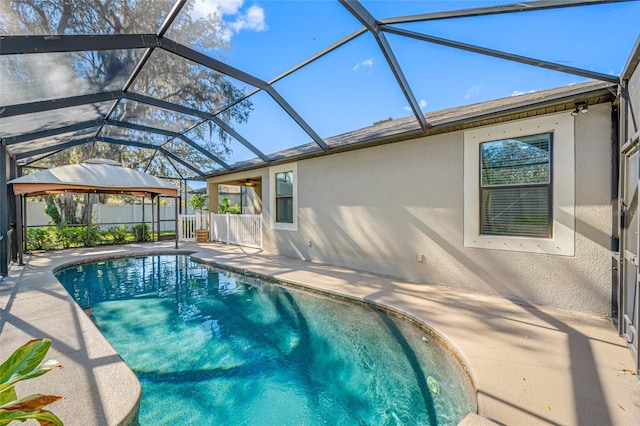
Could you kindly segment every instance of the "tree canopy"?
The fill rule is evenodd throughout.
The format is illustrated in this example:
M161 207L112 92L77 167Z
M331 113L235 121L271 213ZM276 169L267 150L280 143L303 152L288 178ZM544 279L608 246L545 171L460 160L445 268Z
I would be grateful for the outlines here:
M157 33L175 0L85 0L63 1L39 0L10 0L1 6L0 30L7 34L108 34ZM3 80L13 87L27 88L41 100L53 99L73 93L83 94L122 89L145 52L138 49L67 52L56 54L18 55L3 59ZM128 88L131 92L210 113L218 113L219 119L232 126L246 122L253 106L248 99L224 109L245 93L245 89L223 74L162 50L155 49ZM170 128L177 133L188 132L189 138L219 158L227 159L231 152L229 135L213 122L127 99L120 99L108 119L162 129ZM155 150L103 142L94 142L77 146L47 157L34 165L48 167L63 163L78 162L91 157L105 157L160 176L194 176L193 172ZM214 56L222 57L224 50L232 48L225 37L229 30L219 12L203 17L193 13L193 2L187 2L172 25L172 32L182 44ZM163 147L203 171L212 170L215 162L182 140L163 135L105 124L94 135L125 141L134 141ZM5 101L17 97L22 90L4 94ZM183 38L179 34L189 34L189 39Z

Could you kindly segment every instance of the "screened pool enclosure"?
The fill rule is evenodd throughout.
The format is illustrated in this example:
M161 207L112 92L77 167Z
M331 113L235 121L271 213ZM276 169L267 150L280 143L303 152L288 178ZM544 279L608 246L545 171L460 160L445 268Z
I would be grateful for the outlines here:
M112 159L128 167L179 183L185 196L188 183L237 173L430 135L486 125L501 114L514 121L534 101L541 112L552 103L535 97L539 91L561 87L570 88L553 98L553 107L585 113L589 106L569 87L592 87L588 99L613 105L619 130L616 143L622 148L635 134L629 82L638 62L638 26L640 2L625 0L543 0L506 4L500 1L362 1L124 0L4 0L0 5L0 275L6 276L17 252L15 233L21 232L19 212L22 200L6 182L35 171L96 158ZM490 151L507 146L501 140L484 145L481 196L496 202L484 210L483 233L502 235L518 217L504 221L484 220L503 203L510 204L522 188L537 190L542 205L536 219L517 232L545 238L552 230L543 200L550 200L551 137L541 132L534 141L520 141L514 155L527 176L513 185L503 176L512 159L497 166ZM252 187L257 182L243 179L233 183ZM288 203L293 195L285 194L277 202ZM620 158L632 158L633 152L622 150ZM625 288L638 289L637 280ZM529 146L530 157L520 155ZM619 162L617 148L612 155Z

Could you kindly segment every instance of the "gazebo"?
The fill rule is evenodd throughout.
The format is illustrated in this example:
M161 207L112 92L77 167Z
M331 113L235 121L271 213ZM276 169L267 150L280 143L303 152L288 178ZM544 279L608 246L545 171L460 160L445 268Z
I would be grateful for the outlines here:
M81 164L71 164L40 171L14 179L8 182L13 185L13 191L15 195L20 197L52 194L73 193L95 194L115 194L154 198L161 195L177 198L179 190L176 186L165 180L130 168L123 167L115 161L103 159L90 159ZM18 214L16 228L21 259L22 255L23 228L24 220L23 201L15 204L21 210ZM178 245L177 232L178 203L176 202L175 222L176 226L176 249ZM91 214L88 214L87 234L91 221ZM143 202L142 219L144 224L144 204Z

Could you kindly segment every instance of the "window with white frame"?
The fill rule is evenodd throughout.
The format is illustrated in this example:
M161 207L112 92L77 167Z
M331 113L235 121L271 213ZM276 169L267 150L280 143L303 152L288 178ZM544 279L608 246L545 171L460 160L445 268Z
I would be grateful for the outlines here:
M574 256L574 234L575 230L574 207L574 161L574 139L573 116L563 113L516 121L494 126L479 128L464 133L464 245L469 247L566 255Z
M276 216L276 222L281 223L293 223L293 171L284 171L275 174L276 186L275 202Z
M291 230L297 230L297 163L293 163L270 168L271 206L271 223L273 229Z
M552 133L538 134L484 142L480 143L480 167L481 171L480 186L480 233L487 235L504 235L548 238L552 235L551 186L551 147Z

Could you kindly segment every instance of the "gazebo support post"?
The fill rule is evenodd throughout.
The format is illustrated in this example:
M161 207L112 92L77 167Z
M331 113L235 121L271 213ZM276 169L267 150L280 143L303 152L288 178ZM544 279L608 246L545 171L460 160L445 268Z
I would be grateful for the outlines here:
M16 226L15 233L16 231L17 249L17 261L19 265L24 265L24 254L23 237L24 233L23 220L23 206L24 200L22 195L15 195L16 201L15 200L16 211Z
M85 197L85 209L87 217L86 236L86 247L90 247L90 237L91 217L91 213L90 194L86 192Z
M142 238L142 243L146 242L145 241L145 193L143 193L141 197L142 213L141 236Z
M157 241L160 241L161 223L161 197L159 193L156 197L156 207L157 215L156 213L157 219Z
M23 206L22 210L23 214L22 215L23 221L22 234L23 248L23 252L27 252L28 235L27 230L28 230L27 211L27 199L28 195L21 195L22 199L22 206Z
M188 204L188 188L186 179L183 179L182 182L183 182L184 192L184 197L183 197L185 208L184 214L189 214L187 206Z
M150 235L152 243L154 241L153 238L156 216L155 218L154 203L154 198L153 194L150 195L151 207L151 216L150 229L151 235Z
M178 249L178 238L179 234L178 229L178 203L180 199L180 198L177 194L175 198L174 208L174 212L175 230L175 249Z

